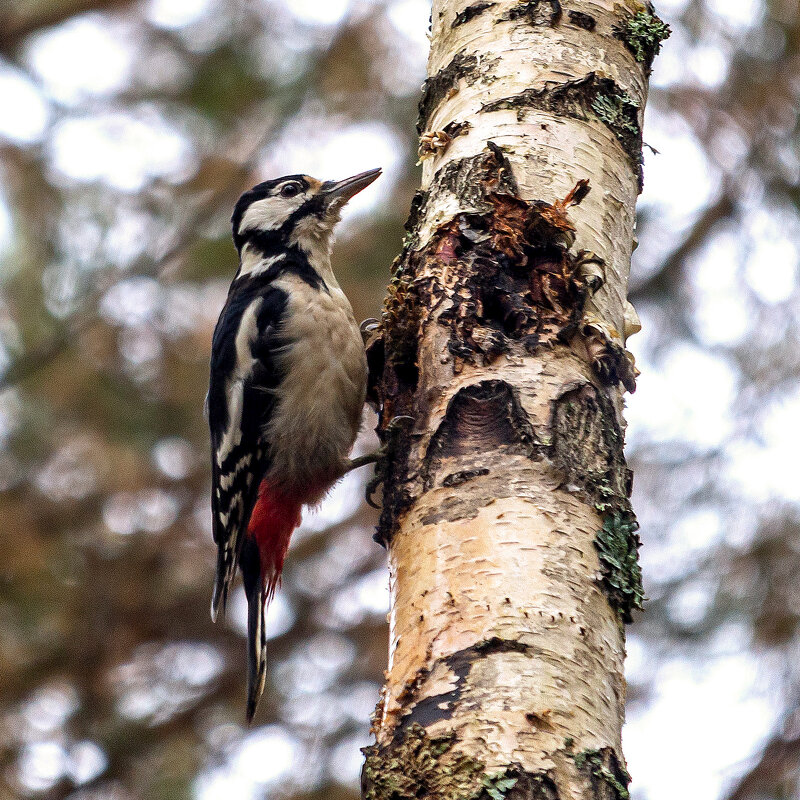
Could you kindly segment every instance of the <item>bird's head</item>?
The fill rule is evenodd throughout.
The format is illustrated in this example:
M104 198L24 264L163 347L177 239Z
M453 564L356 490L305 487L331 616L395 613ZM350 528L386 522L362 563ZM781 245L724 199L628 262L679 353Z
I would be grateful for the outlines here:
M342 207L355 195L378 178L382 171L379 167L342 180L323 182L307 175L290 175L258 184L239 198L232 217L234 243L240 252L248 242L266 255L291 246L298 246L308 254L329 246L334 227L339 220Z

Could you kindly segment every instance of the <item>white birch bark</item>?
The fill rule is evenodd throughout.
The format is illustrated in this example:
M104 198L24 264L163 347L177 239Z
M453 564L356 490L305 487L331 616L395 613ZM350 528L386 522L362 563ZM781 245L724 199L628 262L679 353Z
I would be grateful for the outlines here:
M639 328L626 299L636 199L640 187L641 129L649 64L665 31L647 4L609 0L467 2L434 0L428 79L421 104L423 187L411 216L409 244L396 262L380 335L369 347L373 368L382 369L374 394L382 409L382 427L394 451L386 478L380 533L389 547L392 595L389 670L374 726L377 744L368 750L362 789L367 800L627 797L627 777L621 747L624 698L624 623L641 600L635 525L629 502L630 477L622 453L622 383L633 389L633 367L624 349L624 336Z

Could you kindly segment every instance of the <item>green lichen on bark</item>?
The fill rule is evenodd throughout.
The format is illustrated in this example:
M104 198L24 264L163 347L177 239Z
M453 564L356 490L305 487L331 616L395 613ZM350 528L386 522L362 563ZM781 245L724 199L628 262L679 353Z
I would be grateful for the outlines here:
M623 622L628 623L632 621L632 611L643 607L644 594L641 569L638 560L638 551L640 540L637 533L638 525L631 511L622 511L606 515L602 528L595 537L595 544L601 564L603 587L612 606L617 609Z
M617 37L622 40L634 56L636 61L644 64L648 72L656 55L660 52L662 42L668 38L671 32L670 27L657 16L647 11L640 11L628 18L619 26L615 30Z
M526 772L517 763L487 773L483 763L454 749L457 739L455 732L431 738L420 724L412 724L385 746L374 745L361 749L366 758L362 771L362 800L446 800L559 800L559 792L552 776L544 772L538 773Z
M628 788L631 779L629 774L625 768L619 761L611 747L601 749L587 749L571 756L577 768L587 773L595 786L596 795L603 796L598 790L598 784L603 785L611 791L602 794L610 794L614 800L630 800L630 794Z
M414 800L423 796L428 800L505 800L508 791L516 785L518 779L508 771L504 770L488 774L482 763L453 749L457 737L454 732L439 737L430 737L422 726L414 723L399 738L386 747L375 745L362 749L366 758L362 773L362 800Z
M628 154L638 173L640 192L643 185L642 160L642 133L639 118L640 107L638 102L623 89L609 80L595 95L591 103L591 110L613 133Z
M598 92L592 101L591 108L600 120L610 127L617 137L624 143L625 134L639 135L640 127L638 119L639 104L621 88L615 86L614 91Z
M621 131L637 133L639 128L637 115L639 106L626 92L621 90L617 93L611 94L598 94L592 102L592 109L598 117L616 132Z
M510 774L506 769L492 775L487 775L483 777L481 782L483 790L490 800L505 800L507 793L517 785L519 778Z

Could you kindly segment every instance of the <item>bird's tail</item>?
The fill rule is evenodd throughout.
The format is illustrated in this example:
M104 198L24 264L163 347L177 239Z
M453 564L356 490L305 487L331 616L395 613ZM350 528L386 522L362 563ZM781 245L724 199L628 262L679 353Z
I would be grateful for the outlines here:
M240 560L248 606L248 674L247 721L251 722L264 687L266 672L266 649L265 610L279 584L284 561L292 532L300 524L302 503L284 494L273 491L265 481L261 483L257 502L254 508L242 546Z

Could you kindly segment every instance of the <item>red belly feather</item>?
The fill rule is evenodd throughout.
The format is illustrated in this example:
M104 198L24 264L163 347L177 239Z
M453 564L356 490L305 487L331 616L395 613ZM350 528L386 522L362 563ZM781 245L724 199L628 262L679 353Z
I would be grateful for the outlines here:
M271 599L279 583L292 532L301 524L302 501L293 495L275 491L266 481L262 481L259 490L259 495L248 525L247 535L254 538L258 547L261 563L262 590L266 600Z

